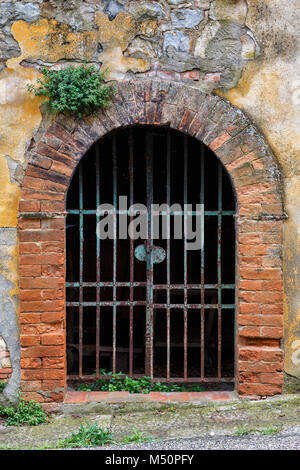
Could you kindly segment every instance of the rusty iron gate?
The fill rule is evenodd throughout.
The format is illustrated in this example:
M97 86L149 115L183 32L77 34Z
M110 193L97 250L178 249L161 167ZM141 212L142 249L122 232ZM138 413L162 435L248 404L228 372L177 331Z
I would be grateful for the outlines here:
M94 145L79 164L68 192L67 209L67 277L66 281L68 378L73 379L90 379L107 376L107 371L120 372L130 376L150 376L154 381L191 382L232 382L234 377L235 299L235 238L234 223L235 203L231 183L225 170L213 153L202 143L177 131L151 126L133 126L115 131ZM201 234L204 240L203 249L197 251L187 250L187 240L174 240L171 235L174 218L178 213L167 211L167 239L163 239L160 231L157 241L148 236L146 240L119 239L117 235L120 222L114 224L114 240L101 240L96 235L96 228L102 217L97 209L101 203L110 203L131 223L134 219L133 214L117 207L120 194L128 196L128 207L135 203L142 203L148 208L148 233L151 234L151 205L166 203L169 207L173 204L201 204Z

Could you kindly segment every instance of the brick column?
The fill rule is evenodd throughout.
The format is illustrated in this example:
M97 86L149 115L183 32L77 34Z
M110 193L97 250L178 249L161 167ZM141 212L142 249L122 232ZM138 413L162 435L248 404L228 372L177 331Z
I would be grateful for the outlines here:
M30 218L30 214L26 217L19 216L20 238L20 297L21 301L20 316L21 340L21 386L23 398L34 399L42 402L63 401L66 384L66 357L65 350L66 346L65 331L65 265L64 261L65 237L65 220L64 216L52 218L38 219ZM20 206L21 211L39 211L40 201L23 201Z

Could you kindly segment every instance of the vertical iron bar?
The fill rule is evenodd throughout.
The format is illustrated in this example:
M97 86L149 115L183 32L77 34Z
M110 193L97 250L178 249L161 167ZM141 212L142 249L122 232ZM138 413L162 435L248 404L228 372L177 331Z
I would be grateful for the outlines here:
M96 354L96 376L99 377L100 359L100 284L99 286L100 280L100 237L96 234L96 278L97 283L96 292ZM95 147L96 167L96 210L97 210L100 204L100 173L99 150L99 143L97 143ZM96 227L97 228L100 221L100 217L96 211ZM96 233L98 233L96 229Z
M146 246L147 274L147 296L146 319L146 375L150 376L153 380L153 273L152 252L153 243L151 231L151 207L153 203L153 136L150 131L146 131L146 154L147 194L148 229Z
M79 276L79 303L80 301L79 308L79 376L82 376L83 370L83 285L82 287L83 279L83 245L84 241L83 232L83 168L81 163L79 167L79 209L80 213L79 217L80 219L79 223L80 227L80 243Z
M221 247L222 225L222 167L220 161L218 164L218 233L217 260L218 296L218 379L221 380L221 351L222 343L221 330L222 326L221 321L222 323L221 312L221 292L222 294L221 285Z
M187 314L187 216L186 212L188 199L187 187L188 181L187 182L188 174L188 139L186 135L184 135L184 380L188 379L187 378L187 325L188 321Z
M134 234L130 233L130 322L129 333L130 337L129 342L129 375L132 376L133 374L133 307L132 303L134 299L133 293L134 271L134 242L133 235ZM130 190L130 207L132 207L134 200L134 180L133 157L133 147L134 143L133 136L133 131L130 127L129 134L128 142L129 148L129 168ZM133 218L131 215L130 219L130 223L132 222Z
M205 188L204 184L205 178L205 147L201 142L201 159L200 163L201 167L200 177L201 181L200 196L200 200L202 216L201 225L201 241L202 245L201 252L201 306L201 359L200 357L201 365L201 379L204 380L205 372L204 368L205 362L205 339L204 335L205 321L205 311L204 307L205 301L205 290L204 286L205 282L205 272L204 261L205 263L204 252L205 243L204 236L204 228L205 218L204 214L205 192Z
M166 222L167 230L167 254L166 252L167 258L167 380L170 381L170 204L171 206L170 189L171 179L170 175L170 171L171 141L171 132L168 128L167 133L167 180L166 184L167 202L167 224Z
M113 373L116 373L116 315L117 311L116 302L117 298L116 283L117 265L116 267L117 259L117 219L115 216L114 223L114 228L113 251ZM113 159L113 204L116 211L117 207L117 161L116 138L116 132L113 135L113 144L112 142L113 147L112 151Z

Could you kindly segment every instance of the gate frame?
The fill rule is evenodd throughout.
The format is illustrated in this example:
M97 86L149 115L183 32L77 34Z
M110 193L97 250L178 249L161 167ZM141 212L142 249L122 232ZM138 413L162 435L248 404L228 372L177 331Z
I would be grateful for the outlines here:
M282 190L278 165L263 137L243 112L217 96L202 93L196 88L179 83L156 80L126 81L118 83L118 92L109 108L92 116L76 119L64 116L55 117L38 135L27 155L28 163L22 185L18 220L19 246L21 353L21 388L23 397L44 402L62 402L66 391L65 239L65 207L68 188L78 162L94 143L114 129L137 124L168 126L198 139L211 149L227 169L236 195L236 366L236 389L239 394L265 396L281 393L283 381L283 352L281 346L283 331L282 232L284 218Z

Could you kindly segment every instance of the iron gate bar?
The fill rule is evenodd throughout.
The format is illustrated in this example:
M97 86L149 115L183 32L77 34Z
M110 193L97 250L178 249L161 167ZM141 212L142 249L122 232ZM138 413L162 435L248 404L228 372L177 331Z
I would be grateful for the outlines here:
M167 261L167 313L166 311L167 317L167 381L171 380L170 379L170 286L171 282L170 275L170 212L171 200L170 196L171 178L171 169L170 165L171 153L171 134L168 128L167 135L167 182L166 186L167 198L167 244L167 254L166 252Z
M114 283L112 282L81 282L83 283L75 282L65 282L66 287L80 287L80 285L83 287L113 287ZM169 287L173 290L179 289L180 290L184 290L184 284L161 284L155 285L154 283L153 288L155 290L165 290L169 288ZM218 288L223 289L235 289L235 284L206 284L203 286L205 290L216 289ZM201 289L203 285L199 284L187 284L187 289ZM116 287L130 287L130 282L115 282ZM146 287L148 283L144 282L133 282L132 285L134 287Z
M84 241L83 232L83 168L80 164L79 173L79 192L80 222L80 284L79 303L80 301L79 310L79 375L82 375L83 370L82 369L83 345L83 289L82 285L83 279L83 245Z
M146 357L145 363L146 375L150 376L153 380L153 288L152 290L153 282L153 264L151 258L151 253L153 245L152 234L151 217L148 216L148 233L146 245L147 259L147 294L146 317ZM153 202L153 134L146 130L146 171L147 179L146 183L147 193L147 206L148 214L151 214L151 209Z
M217 247L217 276L218 284L220 287L221 281L221 248L222 226L222 217L221 213L222 209L222 168L220 162L218 162L218 212L219 210L218 218ZM219 286L217 290L218 292L218 378L221 378L221 349L222 345L221 330L222 327L221 322L222 321L221 314L221 290Z
M204 243L204 216L217 216L217 284L205 284L204 278L205 260L204 244L200 251L200 284L188 284L186 225L187 214L184 212L184 275L183 284L171 284L170 273L170 217L183 214L179 211L170 211L171 201L171 168L172 134L168 129L166 135L166 196L168 210L160 215L167 215L166 265L167 275L166 284L153 284L153 264L151 260L153 241L151 235L147 240L147 273L146 282L134 282L134 239L130 236L130 282L117 282L117 225L115 220L114 227L113 256L113 281L101 282L100 259L100 238L96 236L96 282L83 282L84 262L84 215L95 215L97 225L101 216L97 210L100 204L100 151L99 142L95 146L96 186L96 209L84 209L83 176L83 161L79 165L78 173L79 197L79 209L67 209L67 214L79 215L79 281L65 283L67 288L79 288L79 302L67 301L66 307L79 307L79 375L68 376L83 378L90 377L83 374L83 316L85 307L96 307L96 376L100 378L100 358L101 347L100 340L101 316L101 307L112 307L113 314L112 369L116 373L117 335L117 307L129 307L129 376L144 376L133 373L133 343L134 325L133 308L141 306L146 307L146 331L145 340L146 344L145 371L154 381L171 381L171 344L170 333L171 309L181 309L184 315L184 333L183 344L184 364L183 377L172 377L172 381L197 382L215 382L232 381L232 378L222 377L222 315L227 310L236 310L236 304L222 304L222 290L235 289L235 284L222 284L221 258L222 254L222 226L223 216L235 216L235 211L222 209L222 186L223 168L218 161L218 210L204 211L205 181L205 146L201 143L200 171L201 236ZM167 327L167 370L166 377L154 378L153 349L153 327L154 309L166 309ZM201 330L200 377L192 378L188 376L188 309L196 309L200 310ZM205 377L205 309L217 310L217 334L218 342L217 377L211 378ZM146 129L145 137L147 193L147 211L149 216L153 200L153 164L154 134ZM134 216L127 210L117 210L118 193L117 152L116 132L112 138L113 182L113 203L116 210L113 214L126 214L132 222ZM133 129L130 127L128 135L129 163L129 181L130 207L134 202L134 146ZM186 134L183 138L184 150L184 170L183 175L184 205L188 202L188 172L189 144ZM83 301L83 288L96 287L96 301ZM154 303L153 291L167 291L167 304ZM171 290L182 290L184 294L183 303L171 303L170 298ZM101 287L113 287L113 297L111 301L101 301ZM134 287L146 287L146 300L134 301ZM188 304L188 290L200 290L200 303ZM205 303L205 290L217 290L217 304ZM129 287L129 300L117 300L117 287ZM148 236L151 232L151 217L148 216ZM194 211L189 211L189 215L199 215Z
M133 298L134 272L134 241L132 232L130 232L130 243L130 320L129 333L130 337L129 342L129 375L131 376L133 373L133 304L132 306ZM134 200L134 168L133 164L134 148L134 143L132 127L131 129L130 127L128 140L129 150L129 162L130 196L130 207L132 207ZM130 216L130 224L133 220L133 216Z
M116 283L117 279L116 278L117 270L116 272L117 264L117 225L116 218L114 218L114 228L113 251L113 373L116 374L116 306L117 308L116 299L117 301ZM112 149L113 161L113 203L114 207L117 207L117 165L116 142L116 135L114 132L113 137Z
M119 301L100 301L100 306L125 306L129 307L131 305L134 307L139 306L143 306L147 305L147 301L132 301L134 302L126 301ZM201 309L201 307L206 308L214 309L218 309L219 304L187 304L187 309ZM87 301L82 301L82 305L86 307L93 307L97 305L97 302ZM168 305L164 304L152 303L153 307L159 309L166 309ZM170 309L178 308L179 309L183 309L185 304L170 304ZM73 301L66 302L67 306L80 306L80 302ZM233 304L222 304L222 309L233 309L235 305Z
M204 381L205 371L204 369L205 365L205 350L204 346L205 342L204 334L205 320L205 305L204 307L205 299L205 289L204 264L205 260L204 255L204 242L205 244L204 236L205 234L204 229L204 225L205 219L203 214L203 210L205 201L204 185L205 183L204 176L204 147L201 143L200 168L200 205L202 212L201 225L201 229L202 243L203 243L200 256L201 256L200 263L201 293L201 328L200 332L201 338L201 348L200 355L201 353L200 361L201 377Z
M97 277L96 296L97 301L96 310L96 376L99 377L100 361L100 275L101 277L100 268L100 237L96 236L96 279ZM100 204L100 173L99 150L99 145L96 145L95 154L96 152L96 207L98 208ZM96 218L96 228L100 220L100 217L97 213Z
M83 209L82 211L79 209L71 209L66 211L68 214L79 215L77 214L83 213L86 215L96 215L97 211L96 210L88 209ZM116 209L112 210L109 210L105 209L105 214L128 215L128 210L119 210L116 205ZM227 210L225 211L221 211L221 215L224 216L231 216L236 215L234 211ZM204 215L217 216L219 215L219 211L214 211L210 210L212 211L204 211ZM172 216L178 215L182 215L182 211L171 211L168 213ZM187 211L187 215L198 215L198 211ZM161 211L160 214L163 215L167 215L166 211ZM140 214L144 213L143 211L139 210L138 211Z
M184 378L186 381L187 375L187 325L188 321L187 314L187 242L186 238L187 230L187 215L184 210L184 241L183 245L184 253ZM187 137L188 136L184 135L184 209L188 201L187 200L187 182L188 150L188 146Z

